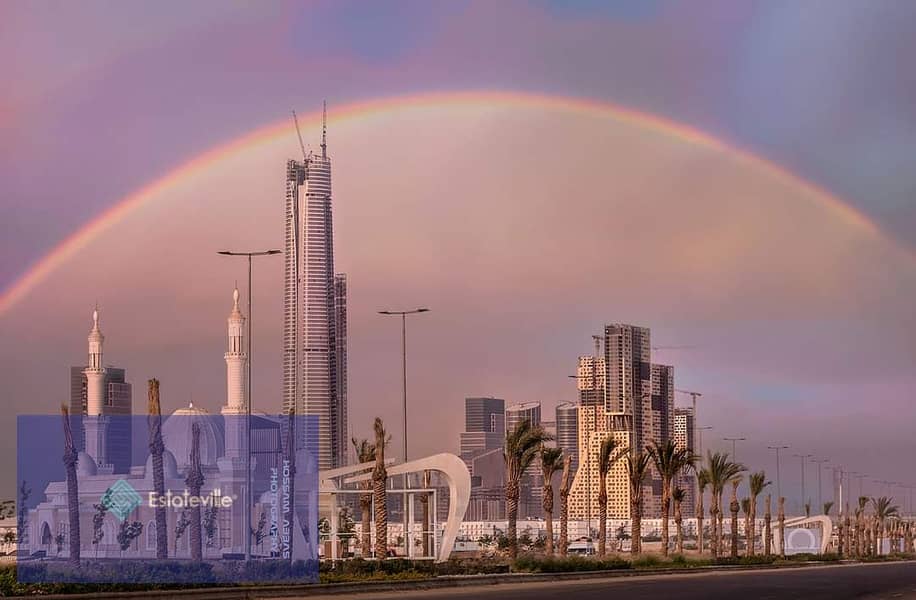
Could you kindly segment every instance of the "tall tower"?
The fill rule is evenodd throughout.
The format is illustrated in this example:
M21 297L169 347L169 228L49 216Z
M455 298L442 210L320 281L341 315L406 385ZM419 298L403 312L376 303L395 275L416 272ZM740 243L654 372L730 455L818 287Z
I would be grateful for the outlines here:
M233 304L228 320L228 337L227 350L224 355L227 371L227 392L226 405L220 410L225 418L226 440L226 456L230 458L240 458L245 455L247 444L247 426L249 425L246 421L248 403L247 392L247 345L245 337L245 317L239 308L239 292L236 288L233 292Z
M97 307L92 314L93 324L88 336L88 365L84 371L87 383L87 413L84 419L84 424L86 451L95 461L98 467L108 467L107 446L107 435L108 417L103 415L103 408L105 400L105 369L103 365L103 348L104 338L99 325L99 313Z
M346 413L345 398L340 394L339 361L344 359L338 349L338 317L333 250L331 164L327 152L326 119L322 126L321 154L309 153L301 161L288 160L286 175L286 241L285 266L283 411L297 415L316 415L318 421L317 432L297 427L297 445L304 448L309 437L318 436L318 469L329 469L341 465L346 454Z

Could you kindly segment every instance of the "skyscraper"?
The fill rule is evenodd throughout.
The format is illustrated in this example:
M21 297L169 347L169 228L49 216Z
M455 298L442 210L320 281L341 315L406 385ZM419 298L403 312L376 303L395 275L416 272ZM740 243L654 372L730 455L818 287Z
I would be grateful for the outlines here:
M284 334L283 410L298 415L315 415L318 419L317 431L297 430L297 446L305 447L307 436L318 435L318 469L334 468L344 463L346 455L346 395L339 388L346 378L345 353L346 341L337 339L346 329L346 323L339 324L339 317L346 314L346 304L338 306L340 288L345 294L346 284L339 286L334 270L333 245L331 162L327 152L325 118L320 153L308 153L302 161L288 160L286 172Z
M574 403L562 403L556 407L556 446L563 449L565 454L572 457L571 468L571 473L574 475L578 466L578 406Z
M506 409L505 414L505 428L507 432L514 431L519 424L524 421L529 421L533 426L541 425L541 404L538 402L529 402L513 405Z
M488 451L502 448L505 435L505 403L503 399L488 397L471 397L465 399L466 426L464 432L460 433L460 455L470 469L473 458Z
M694 438L694 415L692 407L674 409L673 430L672 439L679 449L686 449L696 453ZM677 477L676 484L685 491L685 498L682 504L682 511L689 516L695 511L696 481L695 474L691 472L683 472Z

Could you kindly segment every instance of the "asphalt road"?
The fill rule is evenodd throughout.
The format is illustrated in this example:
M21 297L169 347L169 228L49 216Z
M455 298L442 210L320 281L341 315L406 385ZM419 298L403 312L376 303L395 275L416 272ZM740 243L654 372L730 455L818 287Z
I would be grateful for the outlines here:
M492 585L429 590L319 596L308 596L310 600L321 598L372 600L392 599L411 600L437 599L444 600L469 600L483 598L506 600L540 600L558 598L573 600L605 600L609 598L635 598L641 600L675 600L828 599L891 599L916 600L916 563L884 563L865 565L840 565L743 572L739 573L720 572L529 583Z

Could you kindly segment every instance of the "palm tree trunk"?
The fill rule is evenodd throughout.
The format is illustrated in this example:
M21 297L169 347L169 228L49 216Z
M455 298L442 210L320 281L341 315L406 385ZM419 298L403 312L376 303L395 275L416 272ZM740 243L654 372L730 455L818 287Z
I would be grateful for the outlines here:
M542 507L544 512L546 536L545 547L545 552L548 557L552 556L554 552L553 533L553 490L551 480L546 480L543 486L543 490Z
M548 512L549 513L545 513L545 530L546 536L545 551L547 556L549 557L553 556L554 551L553 536L553 521L552 514Z
M606 485L606 477L601 477L599 484L598 504L599 514L599 528L598 551L598 555L603 558L606 554L607 526L607 503L608 501Z
M153 477L153 488L159 498L165 495L163 460L164 445L161 433L161 410L159 381L155 379L149 379L148 386L149 449L152 457ZM155 518L156 542L156 558L162 560L168 558L168 532L166 508L158 503L154 510Z
M190 497L200 497L204 478L201 468L200 457L200 427L198 423L193 423L192 430L191 464L186 479ZM199 503L192 505L190 510L191 520L189 528L190 534L190 550L192 560L200 562L202 558L201 508ZM249 535L250 523L243 528L245 533Z
M571 468L571 456L567 455L564 461L564 466L561 478L560 497L560 515L559 554L564 557L567 555L568 543L568 497L570 484Z
M732 558L738 558L738 532L739 534L738 518L740 506L737 496L737 484L732 484L732 495L730 503L731 523L731 554Z
M772 519L771 508L771 495L767 493L765 500L764 533L764 552L765 556L770 556L772 552L772 534L771 523Z
M756 516L757 496L753 494L750 499L750 508L748 516L749 517L747 529L747 556L754 556L756 552L755 546L756 532Z
M697 549L699 554L702 555L704 550L704 530L703 532L704 524L704 494L701 490L697 496L697 501L695 509L695 515L697 523Z
M717 492L713 489L711 500L710 518L712 527L710 546L711 554L713 558L717 558L719 555L720 543L720 516L719 501Z
M779 547L778 551L780 556L785 556L785 512L784 508L785 500L784 496L778 499L778 516L777 514L779 531Z
M430 508L429 504L431 499L431 493L422 493L419 498L421 505L421 516L423 525L422 540L422 549L424 557L430 556L431 550L431 541L430 537L431 519ZM425 488L429 488L430 484L430 471L426 470L423 474L423 484Z
M376 462L372 475L373 497L376 539L375 544L375 555L377 560L385 560L387 556L388 543L387 500L387 471L385 463L385 456L386 434L380 419L376 418L374 425L375 438L375 454Z
M670 494L671 480L664 478L662 484L662 555L667 557L669 553L668 545L669 543L669 529L670 507Z
M631 555L638 555L641 551L641 504L639 494L634 494L631 500Z
M508 549L510 559L514 561L517 557L518 553L517 526L517 521L519 498L519 481L514 479L507 482L505 492L506 496L507 524Z
M63 462L66 470L69 537L69 554L68 563L76 569L80 569L80 552L81 546L79 516L79 499L77 473L76 468L78 460L78 453L74 444L68 410L66 406L61 406L64 432L64 449Z
M371 523L372 495L371 491L368 493L361 494L359 499L361 514L361 555L363 559L370 557L372 552L371 543Z
M679 554L683 554L683 522L681 506L681 501L675 500L674 505L674 517L676 528L676 552Z

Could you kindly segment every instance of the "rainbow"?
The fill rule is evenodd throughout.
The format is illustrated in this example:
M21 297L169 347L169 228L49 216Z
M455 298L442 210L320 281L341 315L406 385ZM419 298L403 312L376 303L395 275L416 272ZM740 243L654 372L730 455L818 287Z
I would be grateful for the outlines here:
M847 223L879 236L884 236L879 227L865 215L834 195L774 163L722 141L700 130L651 114L596 100L529 93L499 91L429 92L353 103L333 109L332 122L421 105L443 106L476 104L489 105L497 104L574 112L616 118L703 147L727 152L738 160L745 161L774 177L783 179L804 190L817 202ZM288 119L259 128L239 138L229 141L191 159L124 198L99 214L34 263L25 273L5 289L0 297L0 316L12 308L42 281L92 240L117 223L126 215L142 206L187 178L238 152L269 143L279 137L291 135L291 125ZM322 115L316 112L305 116L303 122L315 126Z

